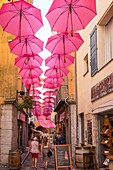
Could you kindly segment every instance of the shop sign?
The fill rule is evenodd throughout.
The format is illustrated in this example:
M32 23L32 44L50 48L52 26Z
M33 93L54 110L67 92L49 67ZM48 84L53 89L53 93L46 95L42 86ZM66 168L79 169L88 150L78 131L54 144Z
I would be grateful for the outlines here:
M26 116L22 113L20 113L20 115L19 119L24 122L26 122Z
M113 73L111 74L104 79L100 82L91 88L91 101L94 101L112 92L113 92Z

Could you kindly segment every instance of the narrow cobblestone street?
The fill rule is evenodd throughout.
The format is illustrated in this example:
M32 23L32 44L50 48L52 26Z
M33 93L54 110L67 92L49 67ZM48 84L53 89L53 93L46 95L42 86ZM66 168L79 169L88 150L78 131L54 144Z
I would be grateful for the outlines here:
M21 170L33 170L32 165L32 160L31 162L32 158L31 160L31 153L25 161L21 168ZM44 166L43 159L42 155L40 154L38 159L37 170L44 170ZM48 170L55 170L55 166L54 157L53 155L50 159L50 160L48 164ZM2 167L0 167L0 170L9 170L9 168L4 166ZM22 155L22 159L25 157L26 153L25 151Z

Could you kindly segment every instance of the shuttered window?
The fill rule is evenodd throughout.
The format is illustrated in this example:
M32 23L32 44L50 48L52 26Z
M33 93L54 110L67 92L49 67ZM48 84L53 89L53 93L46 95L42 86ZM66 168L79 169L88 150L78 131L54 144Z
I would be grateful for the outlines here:
M97 30L96 25L90 35L90 54L91 68L91 76L92 76L96 73L98 69L97 60Z
M112 58L113 60L113 16L110 21L105 25L105 48L106 52L105 50L106 54L105 55L106 63L110 61Z

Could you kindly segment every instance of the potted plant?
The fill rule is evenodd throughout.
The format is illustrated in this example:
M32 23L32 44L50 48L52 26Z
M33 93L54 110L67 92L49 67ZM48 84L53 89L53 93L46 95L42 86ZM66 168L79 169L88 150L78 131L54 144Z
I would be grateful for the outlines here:
M19 110L23 110L24 108L27 109L32 109L32 107L34 103L34 102L31 96L27 95L25 97L24 95L23 101L20 103L18 105Z

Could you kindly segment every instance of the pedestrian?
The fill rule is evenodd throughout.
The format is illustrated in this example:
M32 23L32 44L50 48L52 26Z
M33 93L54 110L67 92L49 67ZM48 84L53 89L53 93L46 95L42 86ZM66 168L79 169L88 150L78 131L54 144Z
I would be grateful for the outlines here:
M32 155L32 168L38 169L37 168L38 155L40 152L40 145L38 141L37 142L37 137L34 137L33 140L30 145L29 149Z
M60 134L58 137L58 143L59 145L62 144L62 138Z
M42 142L42 149L43 155L44 165L44 169L47 169L49 158L47 154L48 152L49 147L48 138L45 136L44 135Z

